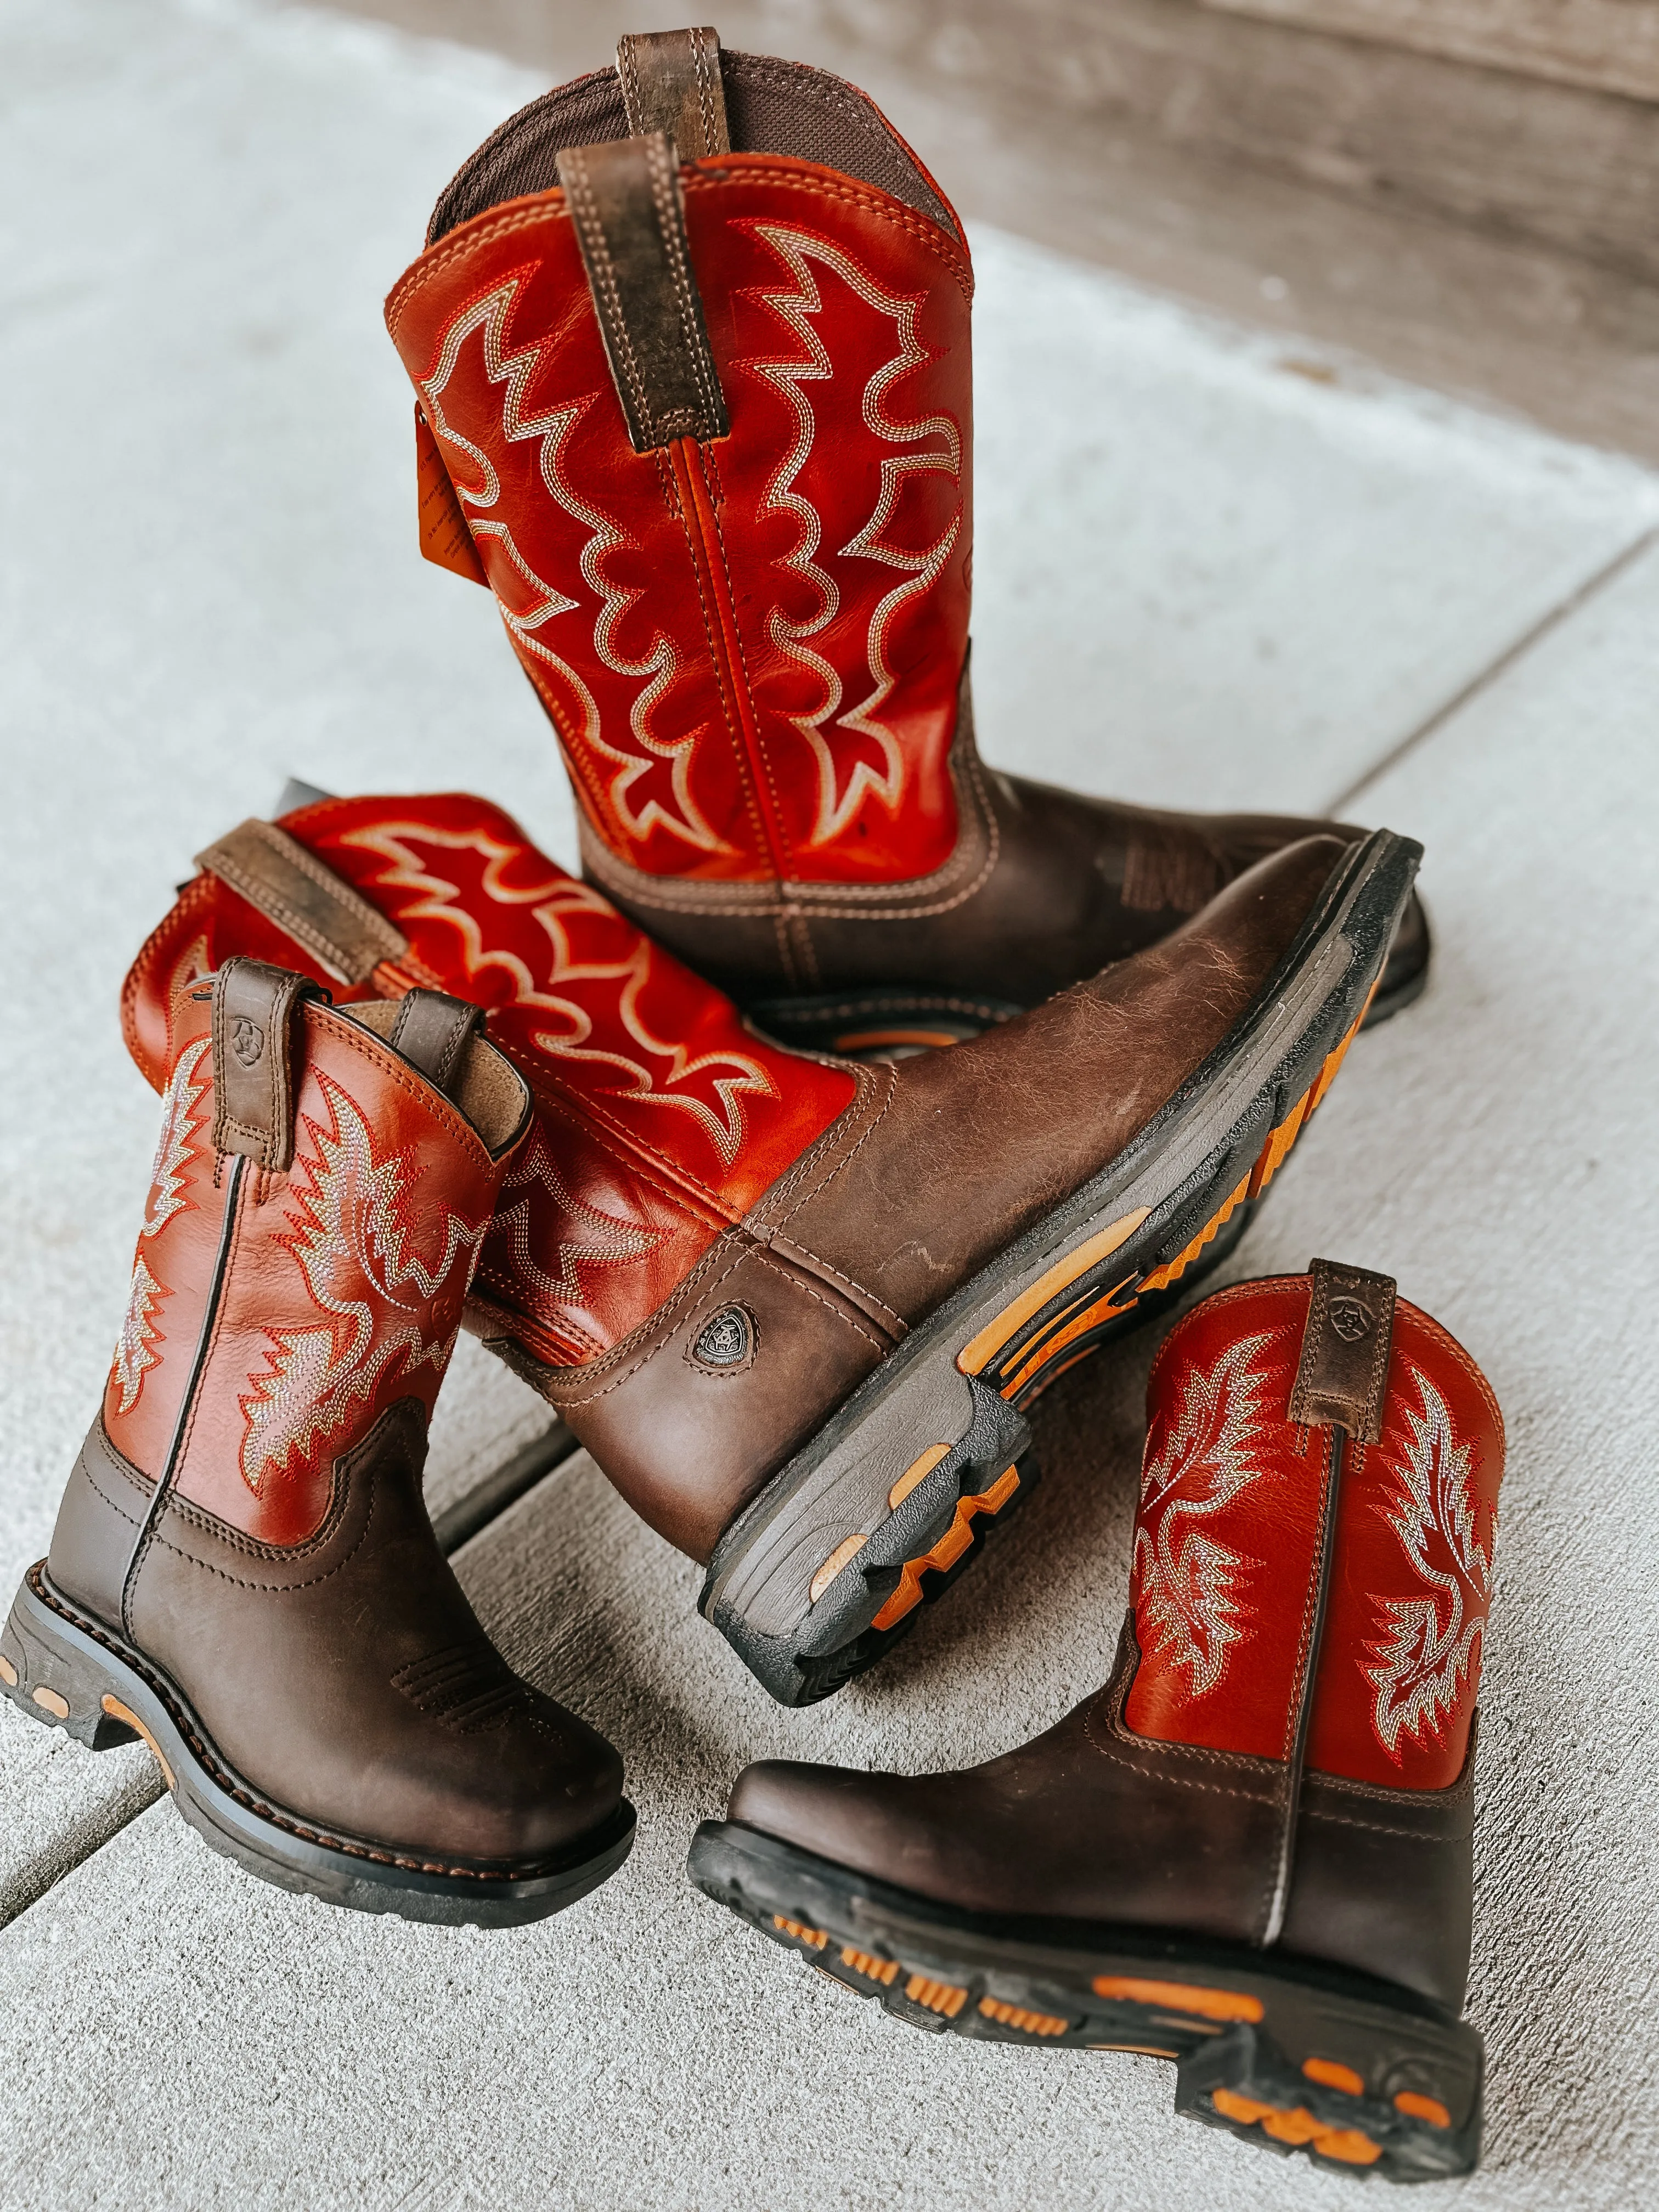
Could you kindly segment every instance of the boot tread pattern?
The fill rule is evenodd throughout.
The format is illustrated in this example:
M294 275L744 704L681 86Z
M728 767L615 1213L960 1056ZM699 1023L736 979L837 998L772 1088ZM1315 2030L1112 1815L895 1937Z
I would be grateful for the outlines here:
M1479 2157L1483 2061L1476 2032L1407 1991L1276 1954L1121 1931L1146 1954L1102 1957L1112 1931L1080 1929L1076 1948L1067 1949L1048 1923L1036 1938L966 1913L958 1929L942 1909L740 1826L706 1822L693 1844L689 1871L698 1887L826 1977L924 2031L1040 2047L1141 2053L1176 2063L1176 2112L1282 2153L1302 2151L1316 2164L1401 2182L1448 2178L1471 2171Z

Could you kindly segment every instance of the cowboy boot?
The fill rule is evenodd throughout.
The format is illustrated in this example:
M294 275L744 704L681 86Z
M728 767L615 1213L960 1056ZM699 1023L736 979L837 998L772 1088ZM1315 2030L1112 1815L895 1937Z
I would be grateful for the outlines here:
M582 1722L516 1678L486 1638L436 1542L421 1492L428 1425L502 1176L528 1121L526 1089L507 1060L477 1036L478 1010L424 989L343 1014L300 975L240 957L188 987L177 1006L162 1126L125 1318L103 1401L70 1479L47 1557L25 1577L0 1639L0 1686L16 1705L96 1748L143 1736L184 1815L212 1846L266 1881L343 1905L427 1921L507 1926L542 1917L585 1893L626 1856L635 1827L616 1751Z
M1263 1191L1328 1087L1361 1019L1419 851L1384 831L1359 844L1311 838L1261 863L1167 941L955 1050L872 1068L799 1056L752 1035L725 998L530 846L507 817L477 799L448 796L326 800L221 839L139 957L123 996L127 1035L142 1066L155 1069L196 968L248 941L367 994L439 986L487 1007L489 1035L526 1077L536 1106L531 1141L507 1174L474 1286L468 1323L554 1405L617 1487L658 1531L708 1568L700 1606L781 1700L805 1703L874 1662L1030 1486L1026 1405L1083 1355L1174 1298Z
M1111 1681L1044 1736L969 1772L906 1778L779 1762L752 1766L738 1779L726 1823L704 1824L690 1854L693 1881L763 1931L907 2021L982 2040L1146 2051L1177 2061L1176 2110L1261 2142L1406 2180L1469 2171L1479 2152L1481 2040L1462 2018L1470 1946L1474 1711L1504 1435L1492 1391L1463 1350L1382 1277L1315 1261L1311 1276L1243 1284L1211 1297L1171 1330L1152 1369L1129 1609Z
M922 166L866 96L822 70L721 50L712 30L623 39L617 65L552 91L512 118L469 160L438 203L424 252L389 298L387 324L416 389L423 550L494 590L511 641L557 733L578 799L584 871L620 908L787 1042L848 1053L911 1049L966 1036L1167 936L1259 859L1312 833L1361 836L1351 827L1270 816L1194 817L1120 805L988 770L976 755L967 678L972 507L969 251L957 219ZM1413 997L1426 975L1427 931L1413 896L1389 957L1372 1016Z

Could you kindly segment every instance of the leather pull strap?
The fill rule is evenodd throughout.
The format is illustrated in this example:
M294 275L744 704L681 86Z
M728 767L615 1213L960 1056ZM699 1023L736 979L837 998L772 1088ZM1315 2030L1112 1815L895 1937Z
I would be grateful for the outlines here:
M400 1002L398 1018L386 1041L452 1100L456 1099L470 1042L484 1023L483 1009L444 993L423 988L410 991Z
M678 31L623 36L618 43L617 64L631 137L638 137L660 132L674 141L682 161L726 154L731 149L724 95L719 34L712 26Z
M660 133L562 150L556 157L610 366L634 450L643 453L685 437L699 441L726 436L729 425L689 251L675 145Z
M362 983L381 961L398 961L410 949L403 934L346 882L290 836L270 823L252 818L195 857L197 866L218 877L315 957L326 972L345 984Z
M1289 1419L1303 1426L1340 1426L1356 1441L1373 1444L1381 1440L1396 1294L1395 1279L1315 1258L1310 1264L1312 1290L1297 1376L1289 1404Z
M211 1140L217 1152L244 1156L267 1170L286 1171L293 1158L300 1006L305 999L322 997L317 987L298 974L238 956L218 970L213 983L212 1042L216 1098Z
M1288 1912L1294 1869L1302 1787L1335 1556L1335 1543L1346 1453L1353 1443L1381 1441L1397 1285L1392 1278L1316 1259L1310 1262L1310 1296L1298 1367L1287 1411L1291 1423L1327 1430L1312 1580L1309 1585L1285 1769L1277 1862L1261 1937L1264 1947L1278 1942Z

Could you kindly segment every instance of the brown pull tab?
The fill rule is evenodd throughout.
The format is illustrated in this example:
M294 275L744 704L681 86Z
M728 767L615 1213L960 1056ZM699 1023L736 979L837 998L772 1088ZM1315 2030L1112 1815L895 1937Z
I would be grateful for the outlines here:
M196 856L195 866L219 878L316 959L327 973L347 985L364 981L381 961L398 961L409 951L407 939L383 915L299 842L270 823L253 817Z
M484 1023L483 1009L441 992L422 988L410 991L402 1000L387 1042L452 1100L457 1097L459 1081L465 1062L465 1048Z
M1380 1442L1389 1362L1396 1287L1395 1279L1315 1258L1310 1264L1312 1290L1297 1376L1289 1403L1289 1419L1304 1426L1330 1425L1342 1428L1356 1441L1370 1444Z
M637 137L661 132L674 141L682 161L731 151L717 32L712 26L676 31L623 36L618 43L617 64L631 136Z
M729 426L690 254L674 143L660 131L648 136L562 149L556 157L610 366L634 450L643 453L684 437L701 441L727 435Z
M1276 1869L1261 1941L1265 1946L1278 1942L1286 1920L1295 1863L1300 1798L1333 1573L1345 1461L1350 1444L1380 1441L1397 1286L1391 1278L1315 1259L1310 1263L1311 1291L1298 1367L1288 1407L1291 1423L1327 1429L1313 1576L1309 1585L1283 1790Z
M423 559L486 587L489 580L465 515L434 435L418 403L415 410L419 544Z
M211 1140L217 1152L246 1157L265 1170L285 1171L291 1164L295 1140L295 1042L299 1031L299 1009L303 1000L324 996L316 986L301 975L243 956L227 961L214 980L212 1028L215 1100Z

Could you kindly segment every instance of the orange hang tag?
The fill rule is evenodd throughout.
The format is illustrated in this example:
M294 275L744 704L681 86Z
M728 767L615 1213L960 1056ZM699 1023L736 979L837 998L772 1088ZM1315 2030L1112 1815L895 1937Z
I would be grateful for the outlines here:
M463 509L435 439L418 404L416 411L419 540L422 556L436 565L485 586L489 581Z

